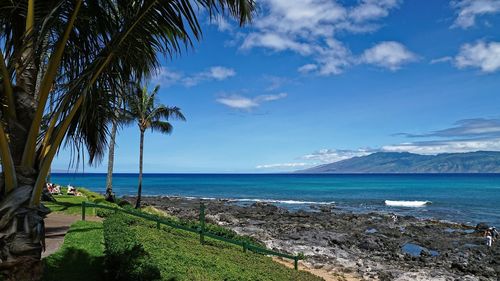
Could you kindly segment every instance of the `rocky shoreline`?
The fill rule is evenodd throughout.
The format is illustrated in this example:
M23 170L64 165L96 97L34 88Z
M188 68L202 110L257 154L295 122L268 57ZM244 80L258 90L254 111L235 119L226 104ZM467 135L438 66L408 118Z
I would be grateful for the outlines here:
M303 253L307 258L305 262L311 268L321 269L337 274L345 273L356 276L363 280L470 280L500 280L500 240L490 248L486 247L481 230L467 225L420 219L411 216L397 217L393 215L377 213L355 214L336 209L333 205L310 206L317 211L292 211L265 203L256 203L245 206L226 200L203 200L206 206L207 221L230 228L240 234L249 235L265 243L269 248L290 253ZM200 199L156 196L143 198L144 205L150 205L181 218L194 220L198 219ZM134 200L130 197L125 199Z

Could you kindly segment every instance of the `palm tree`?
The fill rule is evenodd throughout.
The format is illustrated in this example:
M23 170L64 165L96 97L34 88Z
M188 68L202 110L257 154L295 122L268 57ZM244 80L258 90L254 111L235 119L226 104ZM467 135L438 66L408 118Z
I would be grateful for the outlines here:
M114 111L114 118L111 122L111 130L109 143L108 156L108 163L107 172L106 185L105 200L111 202L115 201L114 195L112 187L112 181L114 165L114 154L116 142L116 136L118 128L121 124L126 124L130 122L130 118L125 109L122 107L123 103L121 99L120 99L117 106Z
M107 146L108 130L122 85L150 74L160 65L159 55L170 58L184 50L184 46L193 47L193 41L201 39L201 28L198 20L199 10L208 11L202 15L216 16L220 14L235 16L242 25L250 20L255 9L254 0L131 0L127 1L109 0L0 0L0 157L2 165L2 177L0 187L0 280L36 280L40 278L42 268L40 259L44 237L44 218L49 211L40 203L41 194L53 159L63 144L74 147L76 161L86 152L89 163L99 163ZM54 110L50 115L46 127L41 129L42 119L47 110L48 98L52 94L54 98Z
M138 191L135 208L140 208L141 202L142 187L143 167L143 156L144 134L147 129L150 129L154 132L159 132L165 134L171 134L173 128L169 120L174 119L185 121L185 118L179 107L171 107L161 104L157 104L156 96L160 86L158 85L149 93L146 85L142 89L138 83L137 90L134 94L127 97L128 108L129 112L128 114L133 120L137 122L140 132L140 144L139 167L139 176Z

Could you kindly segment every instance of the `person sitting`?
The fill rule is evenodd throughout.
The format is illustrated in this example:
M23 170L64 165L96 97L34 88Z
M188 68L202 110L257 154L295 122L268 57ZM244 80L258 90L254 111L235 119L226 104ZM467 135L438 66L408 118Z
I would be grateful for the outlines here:
M60 186L53 184L52 185L52 189L51 193L54 194L58 195L61 194Z
M77 192L76 188L70 185L68 185L67 195L71 195L75 196L77 193Z

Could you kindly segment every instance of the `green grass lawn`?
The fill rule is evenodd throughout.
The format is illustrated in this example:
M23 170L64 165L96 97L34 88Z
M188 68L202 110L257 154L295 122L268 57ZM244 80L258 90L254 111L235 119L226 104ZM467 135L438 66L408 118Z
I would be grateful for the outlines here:
M268 280L284 281L288 280L313 281L324 280L306 272L296 271L274 262L268 257L248 251L244 253L241 247L207 238L205 246L200 244L198 235L164 226L161 230L156 229L153 223L142 221L132 226L144 248L151 256L154 262L159 267L163 280L193 281L224 280L228 281L235 280L249 281ZM65 237L64 243L61 249L52 255L44 259L45 272L43 280L48 281L70 280L75 281L99 281L104 280L104 260L103 227L101 222L80 222L73 224ZM54 212L69 214L81 214L81 202L88 201L110 204L104 201L102 196L84 189L79 189L85 196L73 196L61 195L55 196L58 203L45 202L44 204ZM93 208L87 208L87 215L95 215L97 211ZM152 210L145 210L153 214Z
M245 281L268 280L285 281L283 280L317 281L322 279L302 271L295 271L276 263L269 257L250 252L244 253L241 247L205 238L207 242L204 246L199 243L199 236L194 234L166 227L159 230L146 225L139 224L132 227L138 234L137 236L147 252L149 252L155 262L159 266L162 276L162 280L177 280L181 281L204 280L240 280Z
M101 222L96 222L80 221L73 224L64 239L64 243L58 251L43 260L44 266L44 275L42 280L47 281L61 281L65 280L72 281L99 281L104 280L103 275L104 248L103 243L103 228Z
M55 195L54 197L57 202L43 202L45 206L49 208L53 212L58 213L62 213L72 215L81 214L81 203L85 201L89 202L93 202L103 204L110 204L105 201L103 196L97 193L88 190L83 188L77 188L78 192L82 192L83 196L64 195ZM96 215L96 208L86 207L86 215ZM66 195L66 188L62 188L62 193Z

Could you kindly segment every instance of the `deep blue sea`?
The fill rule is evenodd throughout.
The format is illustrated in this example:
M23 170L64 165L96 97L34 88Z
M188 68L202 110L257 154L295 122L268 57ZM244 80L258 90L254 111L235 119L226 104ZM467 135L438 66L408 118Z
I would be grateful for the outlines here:
M391 174L375 175L371 174L327 175L291 174L145 174L143 184L143 195L163 195L191 197L234 199L242 203L251 203L257 201L267 201L293 209L308 209L310 205L316 203L321 204L333 202L341 209L357 212L367 212L371 211L392 212L403 215L411 215L424 218L432 218L462 223L474 224L480 222L486 222L500 226L500 174ZM94 191L105 193L106 174L70 174L52 174L52 181L59 184L86 187ZM113 178L114 193L118 196L136 194L138 174L115 174ZM385 200L400 201L428 201L431 203L420 207L399 207L386 205Z

